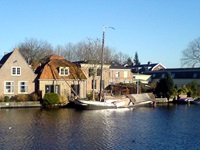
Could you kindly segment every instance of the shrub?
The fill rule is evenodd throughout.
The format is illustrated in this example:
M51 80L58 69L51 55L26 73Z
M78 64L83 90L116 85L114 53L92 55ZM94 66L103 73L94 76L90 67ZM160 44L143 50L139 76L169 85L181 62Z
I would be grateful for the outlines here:
M10 99L9 96L5 96L4 98L4 102L9 102Z
M91 100L93 96L93 94L91 93L89 94L86 95L86 96L88 100Z
M60 98L60 103L69 103L68 97L64 96L66 95L61 95Z
M18 95L12 96L11 99L13 101L19 102L28 101L29 100L29 96L26 94L20 94Z
M32 101L38 101L39 100L39 96L35 93L33 93L29 95L29 100Z
M58 104L60 99L58 94L54 93L46 93L44 96L42 103L44 107L53 106L53 105Z

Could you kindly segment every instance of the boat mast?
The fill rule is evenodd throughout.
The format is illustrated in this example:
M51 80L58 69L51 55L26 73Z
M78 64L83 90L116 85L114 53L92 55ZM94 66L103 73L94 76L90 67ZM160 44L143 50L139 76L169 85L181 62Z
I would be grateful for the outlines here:
M103 86L103 72L104 58L104 47L105 33L105 29L108 28L115 29L115 28L108 26L103 26L103 30L102 41L102 53L101 64L101 68L100 83L100 87L99 100L102 101L102 100L103 92L102 94Z
M100 87L99 100L102 101L102 96L103 82L103 72L104 58L104 45L105 31L105 25L103 28L102 42L102 50L101 54L102 52L101 65L101 69L100 82Z

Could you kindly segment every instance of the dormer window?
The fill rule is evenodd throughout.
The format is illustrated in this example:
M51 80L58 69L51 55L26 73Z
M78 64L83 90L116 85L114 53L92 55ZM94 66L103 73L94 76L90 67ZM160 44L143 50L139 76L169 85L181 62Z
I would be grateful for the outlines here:
M60 67L59 70L59 75L64 76L68 76L70 74L69 71L69 67Z
M12 68L11 72L12 76L20 76L21 74L21 67L12 67Z

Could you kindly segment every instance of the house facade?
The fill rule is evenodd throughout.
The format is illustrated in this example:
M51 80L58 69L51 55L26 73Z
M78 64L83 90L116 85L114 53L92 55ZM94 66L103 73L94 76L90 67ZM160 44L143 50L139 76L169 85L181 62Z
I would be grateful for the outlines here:
M0 96L9 96L9 97L20 94L30 94L35 92L35 83L36 75L35 75L33 70L29 67L27 63L16 47L13 52L8 53L3 56L0 62Z
M64 97L71 98L75 96L79 96L81 98L86 98L86 77L82 71L74 64L64 59L63 57L55 55L51 55L47 57L46 57L44 63L37 69L38 77L37 81L38 81L37 87L41 92L43 97L45 93L52 92L59 94L59 95Z
M182 87L189 83L190 83L194 81L198 81L197 82L200 87L200 68L170 68L172 69L168 69L153 71L149 72L151 71L144 72L144 74L148 74L152 76L151 77L152 82L157 82L158 80L167 76L167 73L170 73L174 83L177 87Z
M99 63L94 62L90 61L76 61L78 62L73 62L82 70L86 77L87 78L86 89L87 94L93 93L92 92L94 88L94 90L97 93L101 92L100 91L100 86L101 68L101 64ZM108 86L110 81L109 80L110 64L104 64L103 66L102 81L102 85L103 89L107 87Z
M109 84L114 85L112 84L123 83L133 83L133 73L131 72L131 68L126 67L116 62L111 62L110 68L109 71Z

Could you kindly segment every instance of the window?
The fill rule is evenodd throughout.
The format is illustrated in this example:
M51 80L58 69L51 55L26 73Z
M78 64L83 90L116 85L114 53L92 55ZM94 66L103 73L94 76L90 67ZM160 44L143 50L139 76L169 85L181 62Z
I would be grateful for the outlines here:
M45 93L56 93L60 95L60 85L45 85Z
M89 74L88 72L89 76L90 77L94 75L94 69L93 68L89 68Z
M193 78L197 78L197 73L194 73L193 76Z
M116 77L120 77L120 72L116 72Z
M60 67L59 70L59 75L64 76L68 76L70 74L69 71L69 67Z
M19 93L28 93L28 82L26 81L24 82L19 82Z
M45 93L53 93L54 92L54 88L53 85L45 85Z
M96 89L96 80L92 80L92 89Z
M164 72L161 76L161 78L165 78L165 74Z
M174 80L175 77L175 73L172 73L171 76Z
M126 71L124 71L124 78L127 78L128 76L128 72Z
M12 67L12 75L15 76L20 76L21 74L21 67Z
M101 76L101 69L99 67L97 70L97 76Z
M13 94L14 92L14 82L12 81L5 81L4 84L4 93L7 94Z

